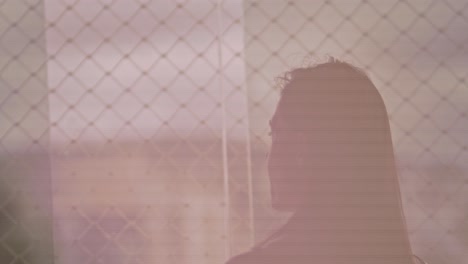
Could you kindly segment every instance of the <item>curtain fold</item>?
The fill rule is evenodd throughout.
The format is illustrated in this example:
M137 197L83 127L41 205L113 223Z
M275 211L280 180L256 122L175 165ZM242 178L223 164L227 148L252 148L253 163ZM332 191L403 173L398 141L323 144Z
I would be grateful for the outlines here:
M0 20L1 29L0 46L0 95L0 263L53 263L54 259L53 243L52 192L50 173L49 138L49 111L47 79L44 6L42 1L3 1L1 5Z

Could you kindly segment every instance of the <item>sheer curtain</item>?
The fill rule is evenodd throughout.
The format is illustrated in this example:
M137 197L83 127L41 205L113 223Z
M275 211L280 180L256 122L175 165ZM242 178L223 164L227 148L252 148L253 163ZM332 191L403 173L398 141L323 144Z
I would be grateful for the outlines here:
M50 169L48 145L49 141L48 95L45 45L43 6L42 1L31 1L27 4L23 1L2 1L0 5L0 137L0 263L51 263L53 259L52 250L53 242L51 222L52 218Z
M269 188L264 161L269 148L268 123L278 98L275 77L290 68L313 63L326 53L350 61L368 72L382 95L390 115L405 210L413 251L431 263L462 263L467 257L468 242L463 234L467 226L467 143L465 133L468 126L466 103L466 31L468 24L467 6L461 1L370 1L324 1L208 0L175 1L163 0L34 0L29 1L3 0L1 4L0 25L1 34L0 145L1 164L0 247L2 262L62 263L223 263L228 257L246 250L254 243L262 240L287 219L288 215L273 211L269 204Z
M69 263L88 261L143 263L221 263L230 255L245 249L250 243L248 172L246 104L243 59L242 3L237 1L94 1L70 1L46 0L46 7L49 98L51 127L50 131L52 158L52 168L55 250L58 262Z
M252 242L252 202L249 163L247 104L245 89L243 49L242 1L75 1L47 0L43 1L2 1L2 8L2 138L2 180L8 183L2 210L5 226L1 246L7 262L32 256L32 262L42 261L33 257L41 252L46 263L107 263L221 263L232 254L245 250ZM9 212L10 200L24 212ZM30 221L19 225L18 218ZM20 226L26 229L13 232Z

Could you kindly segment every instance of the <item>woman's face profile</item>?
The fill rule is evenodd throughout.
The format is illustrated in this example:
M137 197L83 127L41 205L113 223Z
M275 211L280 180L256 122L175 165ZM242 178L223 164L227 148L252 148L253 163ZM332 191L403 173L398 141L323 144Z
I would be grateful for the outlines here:
M342 194L359 188L346 183L351 177L363 177L369 174L367 167L385 167L391 155L391 141L388 136L388 120L383 102L377 90L370 80L352 68L342 64L328 64L309 69L300 69L283 88L276 110L270 122L272 138L272 143L268 161L268 171L270 182L272 205L276 210L297 212L317 205L324 196L330 202ZM375 175L383 175L384 171L380 171Z
M288 125L288 121L281 115L281 109L279 105L277 111L270 122L272 143L270 152L268 158L268 173L270 181L272 204L273 208L282 211L296 211L298 206L305 197L304 188L306 184L303 180L305 175L304 156L304 141L300 132L293 129Z

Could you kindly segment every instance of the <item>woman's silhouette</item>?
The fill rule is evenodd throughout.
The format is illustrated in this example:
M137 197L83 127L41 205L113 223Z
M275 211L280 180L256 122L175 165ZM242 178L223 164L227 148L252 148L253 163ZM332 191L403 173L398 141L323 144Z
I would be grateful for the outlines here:
M271 184L272 204L275 209L294 212L292 217L282 228L248 252L230 259L227 264L294 264L298 263L337 264L405 264L413 263L402 212L388 119L383 101L374 85L364 73L352 65L334 60L306 68L298 68L286 74L285 82L276 111L271 121L272 145L269 157L268 170Z

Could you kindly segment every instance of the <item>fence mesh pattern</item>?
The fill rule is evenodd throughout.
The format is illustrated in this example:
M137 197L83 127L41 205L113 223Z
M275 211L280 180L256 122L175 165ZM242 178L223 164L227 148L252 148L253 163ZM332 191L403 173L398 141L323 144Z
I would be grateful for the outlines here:
M278 98L275 77L292 68L320 62L322 56L328 54L355 64L368 73L382 95L389 113L407 223L413 251L429 263L465 263L468 259L468 199L467 82L468 5L461 0L441 1L368 0L334 1L201 0L181 1L155 0L27 0L0 0L0 172L0 257L3 263L81 263L221 263L231 255L244 251L253 243L261 240L287 217L271 210L264 160L269 148L268 123Z
M467 37L464 33L468 27L468 6L462 1L251 1L245 3L245 46L249 108L251 119L268 120L272 114L272 106L279 96L272 88L275 84L270 76L278 76L283 72L294 67L311 65L324 59L323 55L328 54L352 63L368 73L382 95L390 117L394 148L399 167L399 173L406 219L413 251L429 263L461 263L467 260L467 215L466 211L467 191L467 115L468 90L466 81L467 73ZM269 129L267 122L255 122L251 126L253 145L268 145L267 133ZM262 196L254 200L268 202L268 197ZM268 211L257 210L258 214L271 215Z

